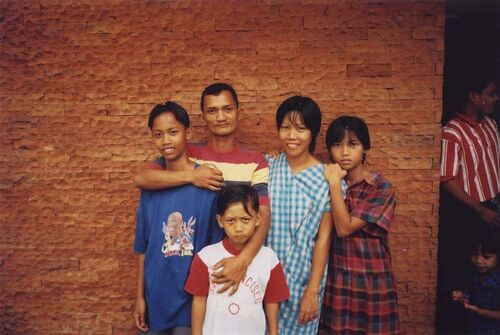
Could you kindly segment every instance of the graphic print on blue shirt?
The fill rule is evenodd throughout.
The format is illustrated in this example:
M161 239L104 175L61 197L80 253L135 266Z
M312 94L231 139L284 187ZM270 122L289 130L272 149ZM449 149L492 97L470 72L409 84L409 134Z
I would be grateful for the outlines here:
M194 229L193 228L197 220L192 215L187 222L185 222L181 213L176 211L169 214L167 221L162 223L162 231L164 234L165 242L162 246L162 252L166 257L173 256L192 256L194 247L192 242L193 242Z

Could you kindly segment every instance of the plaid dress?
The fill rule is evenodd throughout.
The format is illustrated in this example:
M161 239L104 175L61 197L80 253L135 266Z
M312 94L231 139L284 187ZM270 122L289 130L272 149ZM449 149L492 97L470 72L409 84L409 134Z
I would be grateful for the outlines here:
M281 154L277 159L268 157L270 170L268 187L271 204L271 226L265 244L275 250L282 264L290 291L290 297L288 301L282 302L280 306L279 325L280 334L288 335L317 334L319 319L314 320L304 325L297 324L301 299L310 276L316 236L323 213L330 211L329 198L329 187L323 176L323 168L322 164L315 165L297 174L293 175L285 154ZM319 292L319 309L321 309L323 293L325 287L326 273L325 269Z
M388 230L394 214L395 206L395 200L392 185L380 175L372 173L367 178L351 186L347 190L346 204L351 215L363 220L369 224L349 236L340 238L333 233L331 248L330 260L319 334L396 334L400 333L397 309L397 297L391 267L390 253L387 241Z

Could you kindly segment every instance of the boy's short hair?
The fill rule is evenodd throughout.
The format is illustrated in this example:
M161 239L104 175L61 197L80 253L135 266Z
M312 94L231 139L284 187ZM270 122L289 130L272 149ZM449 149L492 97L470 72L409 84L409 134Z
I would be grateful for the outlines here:
M295 112L300 115L305 125L311 132L312 139L308 149L310 153L314 152L316 143L316 139L319 133L321 125L321 110L315 101L308 97L296 95L288 98L279 105L276 114L276 121L277 129L279 130L286 115L290 113Z
M252 209L256 212L260 211L259 210L259 203L258 196L257 192L254 187L244 184L229 184L225 185L219 193L217 201L217 214L223 215L224 213L230 205L240 203L242 204L247 214L250 214L247 206L250 204Z
M485 228L480 230L473 239L471 246L472 247L471 254L476 254L480 247L483 253L489 253L497 255L498 260L500 263L500 228L494 227L496 228Z
M158 104L151 110L148 121L148 127L151 129L156 118L160 115L164 113L168 113L169 112L173 114L176 120L183 124L185 128L189 128L190 122L189 116L187 112L183 107L176 103L171 101L168 101L163 104Z
M218 95L223 91L229 91L232 96L236 104L236 106L239 106L239 103L238 98L236 92L232 86L226 83L215 83L206 87L202 93L200 102L200 106L202 113L204 109L204 97L208 95L213 95L217 96Z

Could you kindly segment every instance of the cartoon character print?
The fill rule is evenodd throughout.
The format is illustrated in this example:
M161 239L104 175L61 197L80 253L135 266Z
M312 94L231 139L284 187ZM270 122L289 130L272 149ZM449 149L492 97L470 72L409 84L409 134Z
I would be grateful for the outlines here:
M173 256L189 256L193 255L192 249L194 249L193 238L194 231L193 227L197 220L191 216L187 223L183 220L182 214L178 212L173 212L167 217L167 222L162 224L162 231L164 234L165 242L162 246L162 252L166 257Z

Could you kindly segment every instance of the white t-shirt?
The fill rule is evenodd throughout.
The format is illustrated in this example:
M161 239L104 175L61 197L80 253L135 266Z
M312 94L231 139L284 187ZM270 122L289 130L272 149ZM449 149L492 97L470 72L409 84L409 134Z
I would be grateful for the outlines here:
M275 252L271 248L262 247L251 263L235 295L229 296L229 290L223 293L216 293L223 285L210 282L210 275L213 271L211 267L223 258L235 256L240 252L226 239L218 243L203 248L194 258L188 279L185 286L186 291L196 296L207 296L207 302L203 328L203 335L218 334L232 334L247 335L265 334L266 326L266 319L262 303L276 303L288 299L289 293L282 267Z

